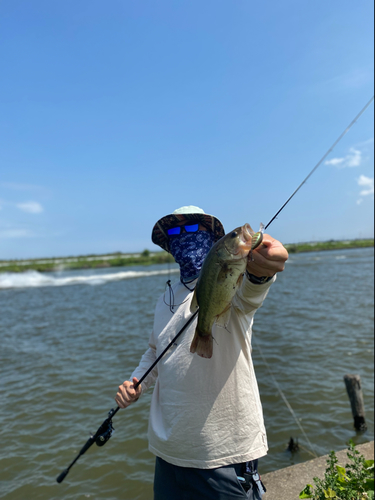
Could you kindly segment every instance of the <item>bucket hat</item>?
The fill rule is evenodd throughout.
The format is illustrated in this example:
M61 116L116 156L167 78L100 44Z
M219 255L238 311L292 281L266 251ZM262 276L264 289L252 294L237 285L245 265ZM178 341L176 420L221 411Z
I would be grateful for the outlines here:
M169 252L169 238L167 233L168 229L181 222L185 221L198 221L214 234L215 242L225 235L224 227L220 221L215 217L204 212L201 208L194 206L185 206L175 210L172 214L166 215L156 222L152 232L152 242Z

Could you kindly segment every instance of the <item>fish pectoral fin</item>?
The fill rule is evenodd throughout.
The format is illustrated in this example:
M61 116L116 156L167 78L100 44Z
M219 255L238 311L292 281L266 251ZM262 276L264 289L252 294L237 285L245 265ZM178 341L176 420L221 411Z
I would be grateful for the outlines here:
M191 313L195 313L198 307L199 307L196 294L196 290L195 289L193 296L190 306L190 311Z
M219 285L223 283L230 277L232 272L228 265L225 263L224 262L222 266L220 266L220 270L217 275L216 282Z
M227 329L226 327L229 321L231 314L231 303L227 305L227 306L216 318L215 324L224 328Z

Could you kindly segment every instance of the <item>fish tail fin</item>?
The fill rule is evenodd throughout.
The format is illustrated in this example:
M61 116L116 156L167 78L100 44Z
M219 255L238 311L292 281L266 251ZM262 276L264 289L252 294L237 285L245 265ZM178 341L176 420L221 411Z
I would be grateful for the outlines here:
M213 353L213 338L211 334L207 335L202 335L197 327L190 349L190 353L195 353L200 356L204 358L211 358Z

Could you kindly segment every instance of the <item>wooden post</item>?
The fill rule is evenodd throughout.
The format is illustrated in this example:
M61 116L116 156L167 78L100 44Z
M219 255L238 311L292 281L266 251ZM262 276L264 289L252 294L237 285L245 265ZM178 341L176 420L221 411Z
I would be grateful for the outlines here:
M359 431L363 431L367 430L367 426L365 420L365 413L363 397L360 375L348 374L344 376L344 379L348 395L351 403L352 412L354 419L354 425L355 429Z

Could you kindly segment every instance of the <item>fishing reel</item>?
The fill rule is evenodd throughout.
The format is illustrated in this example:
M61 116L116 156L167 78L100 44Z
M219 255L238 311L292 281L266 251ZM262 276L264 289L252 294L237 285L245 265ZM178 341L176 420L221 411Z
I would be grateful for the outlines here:
M98 430L94 437L96 445L100 447L105 445L106 443L110 438L114 430L113 424L112 421L112 417L114 413L113 409L108 413L108 417L103 423Z

